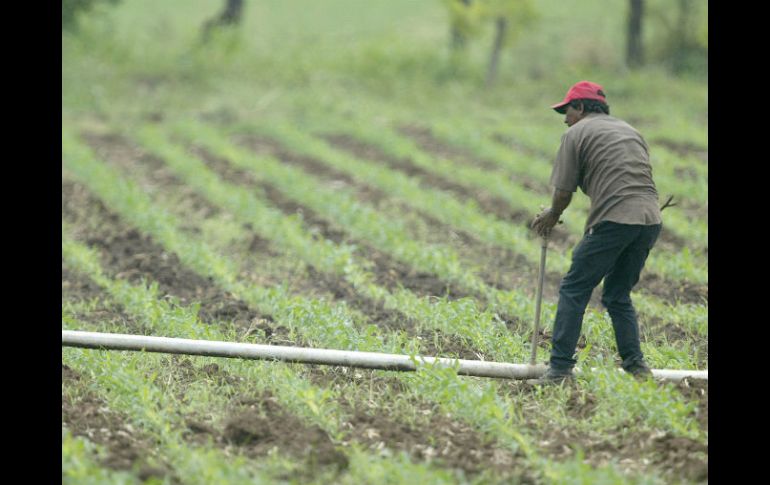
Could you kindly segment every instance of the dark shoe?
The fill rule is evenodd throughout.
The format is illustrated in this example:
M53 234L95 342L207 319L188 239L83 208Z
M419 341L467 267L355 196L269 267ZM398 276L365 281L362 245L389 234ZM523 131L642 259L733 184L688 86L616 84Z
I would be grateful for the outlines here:
M558 369L549 367L545 373L538 379L532 379L527 381L528 383L537 385L550 384L561 384L567 382L574 382L575 378L571 369Z
M623 369L637 379L642 380L653 378L653 374L651 370L644 360L637 360Z

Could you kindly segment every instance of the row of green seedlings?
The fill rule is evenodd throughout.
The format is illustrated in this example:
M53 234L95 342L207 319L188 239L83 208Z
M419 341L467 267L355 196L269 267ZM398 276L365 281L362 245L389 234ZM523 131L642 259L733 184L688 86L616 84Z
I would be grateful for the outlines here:
M490 304L480 323L477 319L462 320L456 309L466 307L471 312L475 310L474 305L464 302L445 303L449 312L437 313L434 305L427 309L425 300L416 299L411 292L402 291L393 296L385 289L371 284L371 276L366 272L353 270L353 264L343 269L338 263L319 270L343 275L359 292L376 301L383 301L386 308L398 309L403 312L416 308L419 320L435 321L444 317L452 319L442 324L442 330L454 333L460 330L472 336L472 341L482 349L521 349L520 342L509 342L504 325L494 320L494 312L500 312L522 319L528 319L533 314L534 306L530 298L518 291L502 291L488 288L481 281L475 286L463 286L472 290L487 292ZM370 232L363 239L372 239L371 233L392 231L390 221L386 230L383 224L377 224L372 212L364 212L364 216L340 214L341 204L334 204L335 199L340 199L342 191L331 193L298 171L289 169L267 158L254 163L248 154L232 152L239 149L220 137L214 138L210 131L199 129L187 135L219 155L234 161L243 160L242 167L259 176L268 176L275 166L283 172L282 179L271 178L270 182L290 197L295 197L304 204L322 212L318 205L328 204L335 212L329 220L360 220ZM141 136L147 149L159 155L189 183L218 205L237 191L243 199L250 199L249 208L255 207L258 203L251 191L221 183L201 162L194 160L180 147L170 144L160 133L144 130ZM296 245L308 263L318 266L319 261L336 261L322 254L309 256L307 250L320 245L308 233L303 244L294 237L276 241L282 246L287 243ZM268 239L277 240L281 226L263 218L253 225ZM424 268L448 281L457 281L457 274L431 266L426 266L420 261L405 259L411 266ZM668 313L664 305L646 296L639 307L663 317ZM386 246L385 250L398 258L408 251L420 250L427 258L435 257L436 252L426 251L420 243L413 242L407 250L393 250ZM244 221L253 220L253 214L230 204L230 208ZM393 247L409 240L402 233L385 241ZM272 214L273 220L282 220L282 215L264 206L260 208L261 215ZM355 200L349 195L344 202L355 211L357 207ZM333 251L338 247L329 241L324 241L327 251ZM606 315L595 311L592 317L604 322ZM552 305L546 305L546 318L556 310ZM464 284L468 281L467 272L463 271ZM496 336L490 343L489 335Z
M301 366L267 362L230 359L198 358L203 364L215 362L224 373L241 378L226 385L204 378L184 385L180 392L169 392L168 386L174 381L164 374L174 371L163 364L163 355L148 353L113 353L88 350L64 349L63 362L80 373L91 376L110 408L129 416L134 425L158 440L157 451L162 459L172 466L177 477L186 483L272 483L275 478L285 476L298 466L290 457L275 453L255 462L244 456L224 451L210 444L197 446L184 440L185 417L223 415L231 397L255 395L268 391L287 409L311 425L319 425L336 443L346 440L346 429L341 425L345 418L336 403L342 395L352 396L356 391L351 384L335 388L314 386L303 374ZM183 338L231 341L237 336L233 329L221 328L201 322L197 314L197 305L183 306L173 299L159 298L157 285L133 285L121 280L111 280L104 275L98 261L98 255L91 249L65 237L62 246L63 257L70 268L90 278L106 291L110 298L152 334ZM426 464L414 463L403 453L387 458L364 451L363 446L355 444L345 449L350 466L343 477L335 477L335 470L326 470L314 479L314 483L328 483L331 479L341 483L388 483L391 478L416 477L431 483L456 483L450 470L440 470ZM74 311L63 310L63 328L120 333L126 327L107 324L88 324L74 317ZM64 461L63 474L103 474L95 463L83 470L73 464L69 454L79 452L79 447L63 447Z
M326 133L338 133L343 132L376 147L391 157L408 159L418 167L469 188L485 191L507 202L511 208L537 214L541 203L548 198L540 193L509 181L514 175L502 169L496 171L482 169L432 156L419 149L413 141L385 127L362 123L328 121L319 131ZM688 272L682 268L695 268L695 262L689 249L685 247L680 252L674 253L664 247L650 256L649 268L665 275L667 269L673 269L678 277ZM582 235L588 207L586 198L576 197L568 218L564 216L565 226L574 242ZM538 177L539 181L548 176L544 173L546 169L550 171L545 165L534 161L527 161L528 170L541 172ZM669 225L677 231L682 225L674 222ZM521 155L516 154L506 158L499 159L514 160ZM669 228L668 211L666 217L666 227Z
M127 184L120 185L117 180L106 180L101 183L95 182L104 177L104 173L98 173L103 171L97 166L88 166L87 162L79 173L81 177L88 179L93 183L99 183L94 187L90 187L93 189L101 187L100 196L110 199L119 196L118 192L114 190L117 187L125 188ZM504 425L499 424L499 419L507 415L497 407L493 407L489 409L489 412L482 412L480 417L477 412L471 412L472 416L466 416L478 425L479 419L489 419L497 415L498 423L495 427L497 431L493 434L499 439L502 436L508 436L508 441L512 443L514 442L519 443L515 439L511 442L509 422ZM488 391L483 391L480 395L478 391L476 392L463 392L454 398L459 400L455 404L451 406L454 410L456 414L462 414L464 410L466 415L468 410L483 410L487 408L484 406L479 407L479 403L469 402L467 398L471 397L481 398L484 396L497 395ZM324 342L332 344L339 329L339 325L324 319L319 320L313 317L314 325L328 322L336 326L335 331L329 332L330 329L326 328L323 335L327 337ZM157 215L158 211L148 207L138 207L135 213L136 222L146 219L144 214L152 214ZM205 268L205 262L201 263L201 256L206 256L199 251L197 254L193 253L193 257L184 257L181 259L188 259L187 264L196 265L200 271L202 263ZM128 196L124 203L135 204L141 198L136 194L136 190L131 190L132 194L122 194ZM465 384L461 388L467 389L472 381L456 381L454 385ZM660 392L656 389L650 389L651 395L647 397L658 396ZM155 235L156 237L165 235L168 239L168 231L161 231L161 233ZM214 278L221 284L227 281L227 278ZM617 373L608 372L607 377L612 378L617 377ZM158 222L149 224L149 228L158 228ZM447 390L442 386L440 395L446 396ZM644 407L648 411L653 410L655 406L650 407L648 402ZM555 470L555 465L549 465L551 470ZM307 328L302 328L302 332L307 332ZM612 414L612 407L607 410ZM177 242L181 242L178 239L182 237L178 235ZM446 374L444 377L450 376L452 374ZM420 393L426 390L421 388ZM202 259L212 259L210 257ZM381 348L377 350L387 350ZM207 272L204 269L204 274ZM487 422L487 427L490 425ZM486 385L493 385L488 383ZM443 372L447 372L445 369ZM486 399L489 400L488 396Z
M211 271L207 269L206 261L216 257L205 251L201 251L199 245L195 246L199 249L188 252L194 256L188 259L188 263L195 266L198 272L205 274L211 275ZM347 338L339 329L339 322L336 322L338 329L333 333L336 340L334 348L346 348L345 344L349 343L351 339ZM137 212L142 215L137 217L142 217L148 219L148 225L152 226L154 222L158 220L157 216L146 216L143 214L157 214L161 212L148 207L142 207ZM231 271L228 275L214 275L214 277L220 284L225 283L237 278ZM110 194L111 188L116 186L118 180L114 180L116 174L113 173L113 179L106 179L106 185L102 190L107 192L101 196ZM106 168L97 165L86 171L87 174L93 174L99 171L104 172ZM230 286L228 289L234 293L245 296L249 296L247 292L235 287ZM178 235L170 240L180 243L185 241L184 237ZM363 339L354 339L359 342L366 342L369 340ZM306 329L304 333L312 332L312 329ZM258 292L252 292L251 295L258 295ZM367 327L364 332L368 332L371 328ZM394 345L391 345L387 348L392 349ZM351 332L357 332L357 331L351 328ZM100 179L97 173L96 180ZM217 256L216 259L224 259ZM327 334L321 333L321 337ZM344 320L341 325L345 326ZM131 195L138 197L135 193ZM244 298L247 301L251 298Z
M345 173L360 182L375 187L446 224L471 234L480 240L502 248L510 248L535 264L539 254L539 243L527 227L512 224L483 213L473 201L459 201L449 193L420 186L418 180L403 173L375 163L359 160L331 147L324 141L286 125L272 124L252 124L247 128L241 124L236 131L250 131L274 138L295 152L311 156L319 161ZM694 283L701 284L707 282L707 268L700 258L695 257L687 247L676 253L652 254L648 266L649 270L669 280L686 279ZM566 271L570 265L569 254L555 253L551 262L553 268L560 272Z
M512 421L516 408L508 401L498 396L496 384L489 382L459 379L453 369L427 368L421 372L403 377L416 392L436 401L442 409L466 420L506 446L523 449L532 461L549 476L560 477L562 467L573 468L570 464L555 464L543 461L536 455L527 439L516 431L517 427ZM68 164L84 182L110 205L120 205L120 214L130 218L132 223L143 225L142 230L153 230L153 236L172 246L167 248L180 254L181 260L199 272L214 277L218 284L262 310L275 306L275 302L260 301L256 296L265 293L254 288L249 292L226 285L235 275L211 274L209 262L220 258L171 229L169 216L149 205L136 188L127 182L121 184L117 178L107 176L103 167L83 162L79 163ZM309 320L284 319L279 316L277 320L303 334L304 338L309 341L315 336L320 335L318 342L322 345L333 346L339 342L337 336L348 325L338 312L329 318L317 313L312 314ZM369 341L369 350L388 351L392 347L381 340L376 346L374 341L360 338L358 342ZM297 315L295 308L288 313L288 318ZM651 396L658 396L658 391L650 388ZM323 330L320 334L309 327L319 327ZM68 155L65 160L73 160ZM227 264L215 266L223 268ZM597 473L606 474L606 470Z

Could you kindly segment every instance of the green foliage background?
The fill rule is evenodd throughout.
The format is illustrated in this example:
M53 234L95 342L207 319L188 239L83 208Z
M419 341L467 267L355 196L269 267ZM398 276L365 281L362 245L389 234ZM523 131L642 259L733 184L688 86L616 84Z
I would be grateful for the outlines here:
M63 32L62 94L65 116L73 112L98 113L109 118L118 112L121 119L160 109L169 115L178 110L226 110L248 117L269 108L271 115L301 109L303 100L310 99L314 105L334 102L336 98L350 100L358 95L433 112L490 110L516 112L521 108L535 108L537 113L551 115L545 107L562 97L569 85L583 78L604 84L614 110L637 105L634 99L644 99L645 109L674 108L706 118L707 76L704 72L672 74L665 59L653 59L666 49L656 46L662 23L659 12L675 17L674 1L651 5L645 33L647 49L655 54L647 68L631 73L624 66L626 0L582 1L579 8L565 8L562 1L544 0L534 3L536 17L503 53L498 81L492 89L481 88L493 34L492 22L482 25L462 64L450 63L449 15L443 1L388 0L362 3L355 0L293 1L247 1L241 27L222 33L206 46L199 42L201 24L220 10L222 2L213 0L155 2L135 0L96 10L81 17L79 33ZM356 110L366 109L366 102L355 106Z

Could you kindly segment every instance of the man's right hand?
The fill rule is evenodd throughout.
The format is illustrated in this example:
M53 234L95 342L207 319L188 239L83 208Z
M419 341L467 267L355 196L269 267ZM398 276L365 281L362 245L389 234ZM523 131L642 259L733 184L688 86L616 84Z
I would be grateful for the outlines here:
M536 216L531 225L531 227L537 232L539 236L548 238L552 229L559 221L560 214L555 213L551 208L548 208Z

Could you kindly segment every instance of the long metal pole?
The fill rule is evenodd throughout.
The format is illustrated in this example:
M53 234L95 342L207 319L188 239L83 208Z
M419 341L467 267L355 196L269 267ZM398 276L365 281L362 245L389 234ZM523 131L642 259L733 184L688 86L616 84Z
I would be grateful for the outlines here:
M256 344L120 334L62 330L62 346L89 348L107 350L127 350L248 359L273 360L312 364L331 365L400 371L417 371L417 363L432 364L451 367L457 365L459 375L516 379L530 379L539 377L547 370L544 365L531 365L419 356L415 356L414 360L408 355L294 347ZM653 370L653 376L670 380L680 380L686 377L700 379L708 379L707 371L669 370Z
M540 263L536 301L535 317L532 341L532 345L530 361L530 365L535 365L537 353L539 333L542 295L543 291L546 261L546 255L548 243L548 237L544 235L542 242Z

